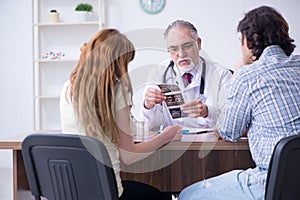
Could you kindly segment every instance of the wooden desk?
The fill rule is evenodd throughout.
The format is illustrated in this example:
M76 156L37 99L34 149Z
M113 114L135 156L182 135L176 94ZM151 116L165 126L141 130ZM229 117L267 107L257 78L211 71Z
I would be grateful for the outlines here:
M122 164L122 170L121 177L125 180L135 180L149 184L163 191L170 192L179 192L187 186L198 181L211 177L236 169L245 169L255 166L250 153L247 139L243 139L235 143L227 142L223 140L219 140L214 142L175 142L166 146L145 159L129 166Z
M221 140L205 142L174 142L167 145L147 158L132 165L128 166L122 165L123 172L121 173L122 179L135 180L149 184L163 191L175 192L179 192L185 187L197 181L207 178L235 169L245 169L254 166L249 150L247 139L242 139L236 143L232 143ZM30 193L22 156L21 148L23 137L18 138L3 140L0 141L0 149L9 149L13 150L13 186L14 200L21 199L33 199L31 192Z
M25 200L30 199L34 199L34 197L32 196L30 191L26 173L22 155L21 147L22 145L22 141L25 136L21 136L13 138L1 139L0 144L0 150L3 149L8 149L13 151L13 199L16 200L20 199Z

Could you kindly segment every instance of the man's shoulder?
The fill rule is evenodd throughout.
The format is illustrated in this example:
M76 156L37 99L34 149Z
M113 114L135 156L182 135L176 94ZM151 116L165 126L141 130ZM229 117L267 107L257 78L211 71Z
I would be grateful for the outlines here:
M169 65L172 60L170 60L169 58L165 60L160 63L159 65L166 67L165 68Z

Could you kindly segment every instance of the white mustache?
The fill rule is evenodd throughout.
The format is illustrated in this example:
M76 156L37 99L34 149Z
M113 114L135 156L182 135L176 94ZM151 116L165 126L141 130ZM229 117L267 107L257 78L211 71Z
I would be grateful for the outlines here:
M191 63L193 63L193 60L189 57L185 57L183 58L179 58L177 61L177 65L180 66L179 64L181 61L185 61L186 60L190 62Z
M194 62L193 61L190 57L183 57L185 58L181 58L177 60L177 66L180 66L178 67L182 70L180 71L187 72L188 72L192 70L195 66ZM189 61L190 64L187 66L181 66L178 64L182 61Z

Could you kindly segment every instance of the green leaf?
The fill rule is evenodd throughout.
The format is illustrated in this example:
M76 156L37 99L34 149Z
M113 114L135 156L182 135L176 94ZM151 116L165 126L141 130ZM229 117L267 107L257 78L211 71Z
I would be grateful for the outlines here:
M76 6L75 11L85 11L92 12L93 10L93 6L89 4L85 3L81 3Z

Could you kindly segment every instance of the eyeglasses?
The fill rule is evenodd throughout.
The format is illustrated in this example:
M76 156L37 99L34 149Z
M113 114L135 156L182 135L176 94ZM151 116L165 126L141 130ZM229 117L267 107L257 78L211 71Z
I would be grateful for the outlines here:
M177 54L179 51L181 47L181 50L183 51L187 51L189 50L194 46L195 42L196 41L189 41L191 42L187 42L180 46L180 47L178 46L172 46L168 47L168 52L170 52L172 54Z

